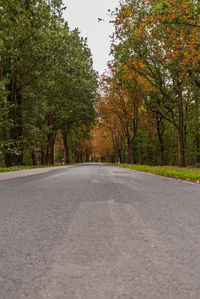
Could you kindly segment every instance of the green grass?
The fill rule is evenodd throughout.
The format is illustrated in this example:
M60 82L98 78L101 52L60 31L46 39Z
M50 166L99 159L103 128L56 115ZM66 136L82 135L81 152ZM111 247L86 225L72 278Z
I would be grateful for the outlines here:
M39 168L54 167L59 166L63 166L61 165L40 165L36 166L15 166L7 168L0 168L0 173L5 172L17 171L22 170L32 169Z
M179 179L181 179L189 181L193 181L199 183L200 183L200 169L186 168L182 168L166 166L163 167L159 166L136 165L131 164L114 164L114 165L119 167L133 169L139 171L151 173L158 175Z

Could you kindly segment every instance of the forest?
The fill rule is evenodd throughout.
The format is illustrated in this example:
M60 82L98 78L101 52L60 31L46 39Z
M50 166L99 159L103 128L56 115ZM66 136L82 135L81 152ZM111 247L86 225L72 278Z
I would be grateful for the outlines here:
M62 19L62 12L64 8L60 0L49 1L43 0L24 0L20 1L10 0L0 0L0 11L1 15L0 22L0 165L8 167L16 165L30 164L53 165L55 160L68 163L70 158L75 161L79 161L79 149L81 142L89 137L89 132L96 118L95 105L97 86L97 76L93 68L92 56L86 40L81 37L78 29L71 31L67 23ZM71 158L69 151L71 146Z
M115 29L112 39L111 51L115 59L109 63L109 70L100 80L100 96L98 104L98 111L100 115L99 125L95 134L98 137L96 141L96 148L103 160L116 162L153 165L177 165L181 167L190 166L200 167L200 43L199 39L200 33L200 6L198 1L186 0L167 1L143 0L123 0L119 8L111 13Z
M61 0L48 1L44 0L0 0L0 166L7 167L18 165L52 165L56 163L74 163L94 161L104 162L155 165L171 165L200 167L200 44L199 40L200 28L200 6L198 1L188 0L160 0L123 0L115 11L109 11L111 21L115 27L111 42L111 52L113 59L108 62L108 70L99 77L93 66L92 55L86 40L82 38L78 29L70 30L67 22L63 20L63 5Z

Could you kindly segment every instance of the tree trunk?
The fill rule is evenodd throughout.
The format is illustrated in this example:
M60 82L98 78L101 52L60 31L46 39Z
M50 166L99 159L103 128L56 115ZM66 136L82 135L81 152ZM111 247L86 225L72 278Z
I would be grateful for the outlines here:
M75 163L80 163L80 159L79 148L78 142L75 143L76 148L75 157Z
M50 152L49 161L49 165L54 165L54 147L55 139L53 138L50 143Z
M68 131L66 131L62 132L62 133L64 148L64 163L66 164L70 164L69 150L68 141Z
M132 146L131 141L128 140L128 164L131 164L133 162L132 149L131 144Z
M200 166L200 136L199 132L200 128L198 128L195 140L196 142L196 152L197 150L196 161L199 168ZM198 114L199 108L199 104L198 97L196 97L195 100L197 114L196 119L196 123L200 122L199 121L199 112Z
M196 160L199 168L200 166L200 136L197 136L196 139L196 144L197 156Z
M36 154L33 152L32 153L32 162L33 166L36 166L37 164Z
M79 157L80 163L83 163L83 153L81 149L79 156L80 158Z
M47 143L46 150L44 158L44 164L47 165L48 165L49 157L49 146Z
M126 162L126 159L125 156L126 158L125 153L125 149L123 149L121 155L121 162L122 164Z
M160 145L160 164L161 166L165 165L164 152L164 147L162 143Z
M182 130L180 129L178 132L179 138L178 142L179 150L179 166L181 167L185 167L185 162L184 147L184 139Z
M122 154L121 148L120 150L119 148L118 153L116 157L117 157L116 163L121 162L119 163L123 163Z
M89 163L89 150L87 148L85 153L86 157L86 162Z
M7 128L3 127L2 132L2 134L4 142L4 163L6 167L8 167L12 166L11 160L11 156L10 153L7 152L8 150L7 142L6 142L8 138L6 129Z
M23 165L23 153L24 149L23 144L23 131L22 112L21 104L22 104L21 90L18 85L20 84L18 78L18 84L16 79L17 75L15 70L13 70L11 82L9 86L10 93L8 97L8 101L9 101L11 106L10 113L10 118L12 122L12 126L10 129L10 138L13 142L12 147L16 152L17 150L17 154L13 153L8 155L5 160L7 160L7 163L11 165L9 166L19 165Z
M40 156L40 165L45 165L45 154L43 149L41 149Z
M62 140L64 141L64 160L65 164L70 164L69 151L69 149L67 139Z
M185 155L184 150L185 152L184 145L184 118L183 105L182 90L179 95L179 104L178 102L179 116L178 133L178 138L179 156L179 166L181 167L185 167Z
M150 132L148 132L148 149L147 147L148 155L148 164L151 165L153 164L153 159L152 144L152 138Z
M6 167L11 167L12 166L10 154L6 153L4 159L4 163Z
M157 133L159 142L160 150L160 164L161 166L165 165L164 156L164 143L163 138L164 130L160 128L161 120L159 118L158 114L157 117Z
M80 163L79 157L79 153L77 152L75 155L75 163Z
M19 151L19 155L15 158L17 158L17 165L23 165L24 148L23 139L23 125L22 110L22 106L21 108L22 102L22 98L21 94L18 94L16 97L17 101L16 114L17 121L16 128L16 138L18 142Z
M45 160L45 164L48 165L54 165L54 147L55 139L54 132L52 132L48 134L47 143L46 149Z

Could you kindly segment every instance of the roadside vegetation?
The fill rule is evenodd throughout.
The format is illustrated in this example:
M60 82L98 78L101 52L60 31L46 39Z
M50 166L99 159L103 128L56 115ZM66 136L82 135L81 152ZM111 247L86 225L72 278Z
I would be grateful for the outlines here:
M131 169L144 172L150 173L163 176L168 177L179 179L196 182L196 183L200 184L200 169L171 167L167 166L163 167L159 166L136 165L128 164L114 164L114 165L119 167Z
M30 169L41 168L51 167L55 167L55 165L39 165L37 166L15 166L7 168L6 167L0 168L0 173L5 172L17 171ZM57 166L59 166L58 164Z
M115 29L111 49L114 59L109 64L109 71L102 76L100 84L100 96L98 104L99 122L94 133L96 141L96 155L98 160L124 163L144 165L177 165L181 167L200 167L200 74L199 70L200 60L200 45L199 41L200 23L200 6L198 1L182 0L173 1L133 0L122 0L119 7L111 14Z
M82 38L78 29L70 30L68 23L64 21L62 14L65 9L61 0L22 0L18 1L12 0L0 0L0 131L0 167L13 167L23 165L51 165L55 162L67 162L74 161L78 162L88 158L87 147L87 140L96 117L95 106L97 85L97 75L93 68L92 54L87 45L87 40Z

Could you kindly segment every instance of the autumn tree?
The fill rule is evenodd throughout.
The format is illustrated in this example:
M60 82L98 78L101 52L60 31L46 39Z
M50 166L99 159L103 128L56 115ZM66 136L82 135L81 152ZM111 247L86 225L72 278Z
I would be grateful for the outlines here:
M185 139L184 130L186 119L186 95L189 89L190 83L188 79L188 70L183 67L191 58L195 64L194 52L198 50L194 42L194 36L196 35L197 25L192 23L188 26L188 19L195 19L194 9L197 7L189 1L159 1L145 1L130 0L121 2L121 8L114 13L115 19L115 31L113 47L113 52L117 61L126 64L127 61L134 60L134 69L139 75L144 77L160 95L155 97L150 97L154 101L153 106L164 119L173 124L176 129L178 134L179 156L179 162L180 166L185 166ZM186 43L186 38L189 34L189 42ZM193 54L189 54L192 46Z
M124 137L127 148L128 160L127 158L128 163L133 163L133 155L132 146L138 131L140 116L140 110L142 105L143 97L141 90L145 94L149 87L148 84L143 77L137 76L135 72L129 69L126 65L122 65L110 64L111 77L102 77L101 87L102 89L100 100L99 110L101 119L103 119L105 124L110 131L113 142L113 148L116 148L116 154L118 150L116 157L119 153L119 147L120 139L122 142Z

